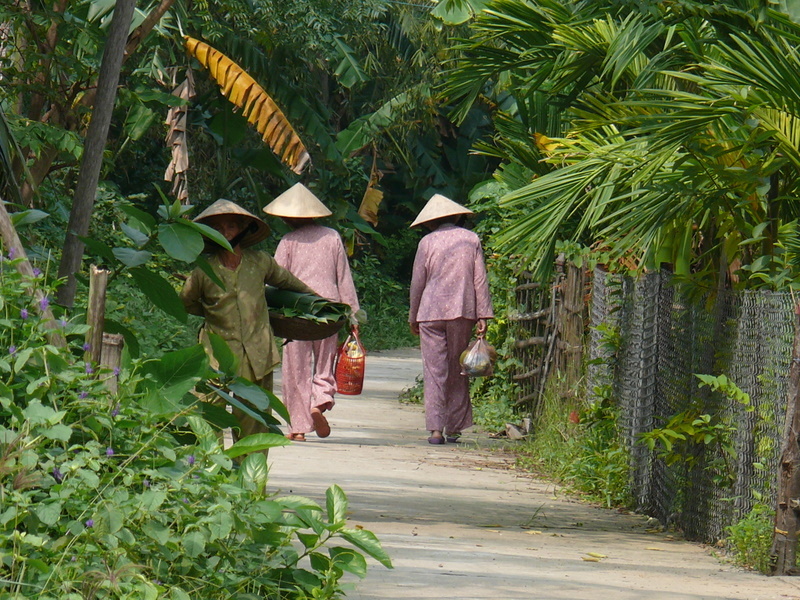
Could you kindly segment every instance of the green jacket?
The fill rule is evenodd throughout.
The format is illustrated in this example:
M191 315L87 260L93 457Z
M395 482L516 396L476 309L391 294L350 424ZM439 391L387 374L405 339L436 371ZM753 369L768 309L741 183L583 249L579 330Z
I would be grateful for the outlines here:
M270 325L264 290L265 283L278 288L301 292L314 292L285 268L280 267L269 254L244 248L239 266L234 270L222 266L218 255L210 256L209 261L214 271L225 286L224 290L217 285L199 268L195 269L188 278L181 292L181 297L188 313L205 317L206 321L200 337L209 357L213 357L207 332L215 333L225 339L239 362L238 375L253 381L258 381L273 370L281 360Z

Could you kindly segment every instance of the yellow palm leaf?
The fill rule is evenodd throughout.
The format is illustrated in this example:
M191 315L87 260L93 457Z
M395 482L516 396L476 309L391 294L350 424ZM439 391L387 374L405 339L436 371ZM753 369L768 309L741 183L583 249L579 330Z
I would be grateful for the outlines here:
M185 43L188 52L204 66L219 85L223 94L236 106L241 109L243 116L256 127L262 138L276 155L296 173L300 173L310 160L310 156L301 140L282 111L267 93L250 75L231 59L207 44L196 39L186 36Z

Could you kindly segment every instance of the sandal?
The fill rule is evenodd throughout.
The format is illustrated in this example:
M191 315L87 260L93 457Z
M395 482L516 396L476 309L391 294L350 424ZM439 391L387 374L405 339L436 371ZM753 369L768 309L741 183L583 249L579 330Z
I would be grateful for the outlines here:
M428 439L428 443L431 444L438 445L446 443L445 438L440 432L437 434L432 431L431 434L432 434Z
M290 433L285 436L290 440L293 441L304 442L306 441L305 434L303 433Z
M446 435L446 442L449 443L458 443L460 442L461 432L449 433L449 431Z
M311 416L315 431L320 438L325 438L329 436L331 432L330 426L326 418L320 409L316 408L311 410Z

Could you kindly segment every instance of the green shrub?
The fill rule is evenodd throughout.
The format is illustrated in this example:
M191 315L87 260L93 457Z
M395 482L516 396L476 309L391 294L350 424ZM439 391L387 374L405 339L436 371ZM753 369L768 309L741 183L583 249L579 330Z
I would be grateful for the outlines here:
M215 600L258 598L300 599L340 597L343 574L366 575L366 553L388 567L392 565L372 532L346 526L346 494L336 485L327 490L325 508L308 499L294 496L279 497L267 492L268 467L262 449L287 443L283 435L263 434L246 437L224 451L217 433L203 417L207 405L199 401L194 389L213 374L199 344L149 361L127 359L118 374L82 361L84 327L62 319L50 324L39 318L37 302L26 292L36 286L49 296L41 277L30 280L18 274L9 260L0 263L0 556L3 584L0 600L31 598L46 600L200 598ZM69 338L67 349L50 344L46 337L53 327ZM119 392L108 392L106 379L119 375Z
M747 516L735 524L726 528L728 536L726 540L728 547L732 553L734 562L740 566L756 570L765 574L770 573L770 554L775 522L775 509L762 504L756 504Z

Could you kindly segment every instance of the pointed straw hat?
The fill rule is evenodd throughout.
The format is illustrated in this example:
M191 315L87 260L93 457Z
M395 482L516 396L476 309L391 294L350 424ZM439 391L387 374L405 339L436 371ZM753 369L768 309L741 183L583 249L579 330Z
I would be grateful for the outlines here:
M471 210L455 202L440 194L434 194L420 212L410 227L414 227L423 223L448 216L463 214L475 214Z
M211 217L222 215L233 215L245 217L249 220L247 227L251 227L254 223L257 229L246 234L241 240L240 245L244 248L249 247L265 239L270 234L270 228L264 221L232 201L225 199L219 199L209 206L193 219L194 222L202 222Z
M277 197L263 209L265 213L279 217L308 218L316 218L330 216L332 212L306 187L301 183L297 183Z

